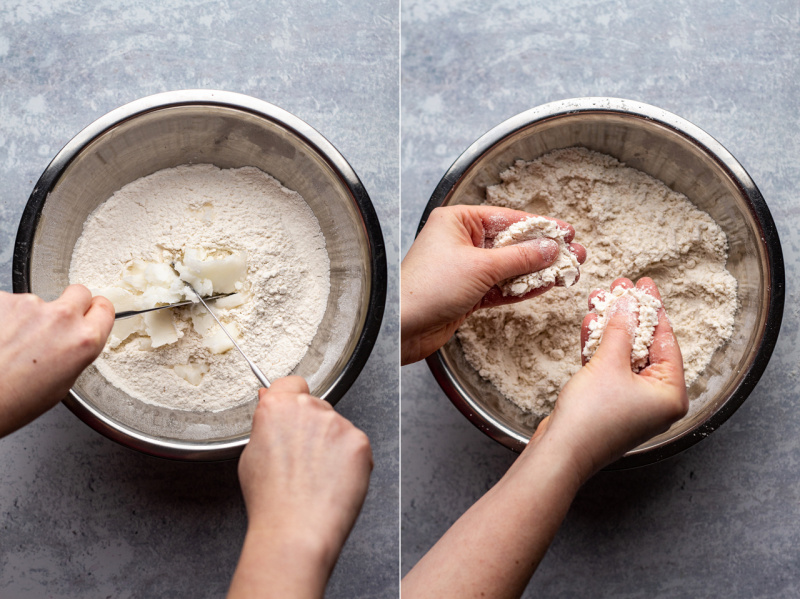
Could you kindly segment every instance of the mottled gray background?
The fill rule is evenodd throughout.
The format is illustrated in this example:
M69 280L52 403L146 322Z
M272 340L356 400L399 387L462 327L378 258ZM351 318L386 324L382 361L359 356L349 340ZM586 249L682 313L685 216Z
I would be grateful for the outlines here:
M382 333L362 376L336 407L371 437L376 462L367 502L329 585L329 597L393 597L397 596L398 554L397 260L398 250L398 9L396 0L340 3L290 0L274 2L183 0L0 0L0 288L9 291L13 243L20 214L37 178L58 150L88 123L124 103L160 91L198 87L241 92L274 103L310 123L340 150L363 180L382 221L389 262L389 295ZM219 597L225 593L241 548L246 522L234 464L186 464L158 460L122 448L89 429L61 405L29 426L0 441L0 596L11 599L53 597Z
M787 308L777 349L758 387L736 414L714 434L675 459L642 470L601 474L584 487L527 592L527 597L800 597L800 402L798 398L798 255L800 251L799 151L800 7L796 0L731 2L562 0L430 1L403 0L402 9L402 251L410 246L422 209L443 173L459 154L488 129L519 112L550 101L589 95L635 99L672 111L706 130L738 158L759 186L777 222L787 266ZM444 532L454 520L498 480L515 456L477 430L451 406L423 363L402 371L402 572L406 572Z

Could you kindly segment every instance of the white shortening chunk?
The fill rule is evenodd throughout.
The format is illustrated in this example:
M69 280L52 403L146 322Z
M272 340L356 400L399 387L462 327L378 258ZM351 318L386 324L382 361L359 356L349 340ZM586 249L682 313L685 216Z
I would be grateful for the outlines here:
M143 309L150 308L160 305L179 302L185 298L185 285L168 263L151 263L138 260L133 260L127 265L121 280L123 285L134 292L139 292L138 301L138 308Z
M93 296L103 296L113 303L115 312L119 312L139 309L138 297L127 291L121 288L115 287L95 289L91 290ZM108 343L110 348L116 348L129 337L134 334L143 332L144 328L144 322L141 316L136 316L131 318L120 320L115 322L109 337Z
M183 261L176 263L175 267L180 274L181 279L191 284L200 295L205 296L215 293L232 293L241 289L247 270L247 258L245 252L234 252L223 255L219 252L210 253L202 248L190 248L185 250Z
M140 260L134 260L127 264L125 269L121 278L122 284L128 288L135 291L142 292L148 287L145 275L146 263Z
M225 353L234 347L231 341L222 329L218 327L211 333L203 338L202 345L210 349L212 353L219 354ZM235 323L230 323L225 325L227 329L236 340L239 341L240 335L238 327Z
M167 288L157 287L149 287L139 296L141 308L150 308L162 305L176 303L184 300L184 294L182 292L176 292Z
M114 306L116 312L119 312L139 309L138 298L127 290L117 287L108 287L110 288L91 289L92 296L102 296L109 300Z
M216 326L216 323L210 313L201 305L195 304L190 309L190 316L194 330L202 337L208 337Z
M648 365L649 349L653 342L655 328L658 321L658 313L662 305L660 301L642 290L635 288L627 289L621 286L617 286L612 291L599 294L591 299L592 309L599 317L592 321L589 328L590 332L587 342L583 349L583 356L590 360L599 347L605 330L608 323L615 311L613 306L624 296L631 297L636 307L637 317L637 323L633 335L633 342L631 356L631 367L634 372L638 373Z
M194 330L203 338L202 344L214 353L221 354L233 348L233 345L225 333L217 324L213 317L206 309L199 305L194 305L190 311L190 316ZM238 342L240 333L236 323L225 323L225 327L234 337ZM219 303L223 299L214 302Z
M233 293L235 294L215 300L213 304L216 307L222 309L231 309L242 305L249 300L248 294L242 293Z
M165 263L149 263L145 265L144 278L150 286L156 286L164 288L170 288L176 283L183 287L177 274L169 264Z
M249 300L249 292L242 291L247 270L246 253L223 250L208 250L200 248L189 248L184 251L183 262L177 262L174 269L168 262L148 262L141 260L131 260L125 267L118 286L92 290L94 295L103 295L113 303L116 311L141 310L179 302L185 299L197 300L185 283L190 283L200 295L207 296L216 293L231 293L228 297L217 300L217 308L228 309L237 307ZM109 346L114 349L135 333L151 337L143 349L156 348L176 342L180 336L171 313L166 310L153 312L116 322L109 339ZM233 347L230 341L216 326L212 316L198 304L190 312L193 328L205 339L204 344L215 353L223 353ZM232 328L238 336L238 329L232 324Z
M113 326L108 341L109 347L114 348L118 346L129 337L137 333L143 333L145 326L143 317L140 315L129 318L116 321Z
M206 374L209 370L208 364L202 363L188 364L182 365L175 365L173 369L176 374L194 386L198 386L201 382L204 374Z
M159 310L147 313L143 316L145 324L145 330L147 334L151 339L153 349L161 346L176 342L178 339L178 332L174 324L172 314L167 310Z

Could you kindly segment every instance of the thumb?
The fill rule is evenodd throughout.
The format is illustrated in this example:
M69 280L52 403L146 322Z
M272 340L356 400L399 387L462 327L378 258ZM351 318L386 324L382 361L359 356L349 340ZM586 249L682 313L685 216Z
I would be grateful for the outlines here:
M276 394L277 393L288 393L309 394L309 388L307 382L300 376L293 375L279 378L273 381L268 389L263 388L259 390L259 396Z
M610 307L611 313L603 334L601 342L594 359L598 359L612 366L623 366L630 371L630 360L635 332L638 322L638 304L634 299L628 296L622 296Z
M548 238L539 238L522 242L518 244L497 248L487 249L487 256L491 256L492 265L498 282L516 276L537 272L553 264L558 256L559 252L558 242Z

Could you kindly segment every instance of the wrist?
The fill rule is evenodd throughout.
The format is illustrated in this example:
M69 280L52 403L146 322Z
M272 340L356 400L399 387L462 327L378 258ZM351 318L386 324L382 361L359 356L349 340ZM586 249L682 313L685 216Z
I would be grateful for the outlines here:
M545 480L550 484L562 489L564 493L574 496L582 485L595 473L593 467L585 462L571 444L562 442L553 431L548 430L544 434L537 436L529 441L528 445L514 464L510 473L514 470L513 475L529 478L535 477L538 481Z
M403 292L401 296L400 317L401 365L405 365L413 363L421 359L420 351L422 332L422 327L418 320L419 310L415 307L416 301L412 292Z
M284 555L289 559L293 559L297 556L302 556L302 562L309 564L310 569L331 571L339 553L341 547L324 533L290 520L279 523L252 521L248 524L245 540L245 544L250 543Z
M318 536L287 527L248 526L241 556L234 577L229 598L250 597L292 597L302 599L313 599L322 598L336 558Z

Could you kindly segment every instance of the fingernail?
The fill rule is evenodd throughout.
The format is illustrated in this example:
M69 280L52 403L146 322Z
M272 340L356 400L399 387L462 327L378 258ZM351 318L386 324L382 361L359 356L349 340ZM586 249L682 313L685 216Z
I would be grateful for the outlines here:
M554 262L559 252L559 246L557 242L549 238L542 237L542 238L535 239L524 241L520 245L536 248L544 261L550 262Z

